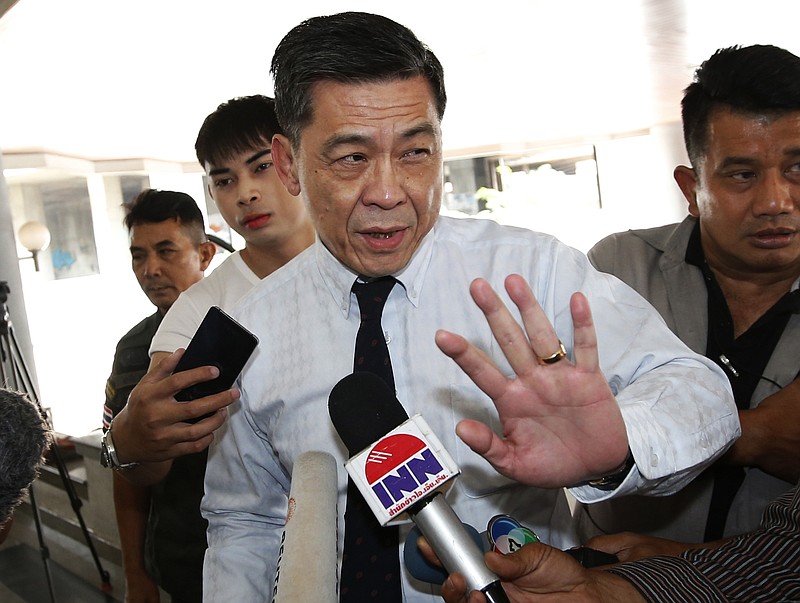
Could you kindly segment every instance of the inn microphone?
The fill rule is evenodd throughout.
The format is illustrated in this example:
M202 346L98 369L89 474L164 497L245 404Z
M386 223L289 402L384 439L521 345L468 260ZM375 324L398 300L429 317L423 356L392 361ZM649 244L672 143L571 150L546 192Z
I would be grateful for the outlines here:
M489 603L509 603L498 577L485 566L483 549L478 546L442 494L460 472L455 463L420 414L410 417L383 380L370 372L358 372L344 377L332 390L329 399L329 413L333 424L351 457L344 466L382 526L404 523L411 519L426 538L448 573L458 572L465 577L469 589L483 592Z
M312 451L301 454L294 463L286 522L281 544L272 603L296 603L302 601L314 601L320 603L338 603L337 586L337 466L333 456L325 452Z

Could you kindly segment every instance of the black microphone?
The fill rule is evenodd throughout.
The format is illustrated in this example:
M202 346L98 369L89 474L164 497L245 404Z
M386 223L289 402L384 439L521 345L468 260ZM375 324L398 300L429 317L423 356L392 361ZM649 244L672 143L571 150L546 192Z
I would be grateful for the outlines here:
M382 526L404 522L406 515L413 521L430 544L448 573L458 572L464 576L469 589L483 592L489 603L510 603L498 577L486 567L482 548L478 546L444 497L442 490L459 472L454 462L420 415L416 415L410 420L405 410L382 379L369 372L359 372L344 377L332 390L329 399L329 413L333 424L351 457L346 464L347 471Z

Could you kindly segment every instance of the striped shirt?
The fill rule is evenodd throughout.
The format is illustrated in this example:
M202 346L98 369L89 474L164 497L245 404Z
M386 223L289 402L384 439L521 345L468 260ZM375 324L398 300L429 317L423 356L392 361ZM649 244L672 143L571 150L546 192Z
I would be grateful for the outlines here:
M759 529L731 539L716 550L700 548L687 550L678 557L654 557L618 565L609 571L631 582L646 600L653 603L718 602L735 601L741 603L769 603L800 601L800 484L767 506Z

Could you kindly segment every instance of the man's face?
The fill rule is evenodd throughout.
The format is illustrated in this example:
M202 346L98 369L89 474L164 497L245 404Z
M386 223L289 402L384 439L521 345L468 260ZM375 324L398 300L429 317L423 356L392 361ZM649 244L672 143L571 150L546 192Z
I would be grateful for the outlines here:
M186 233L177 219L169 219L162 222L137 224L132 227L130 234L130 247L133 270L142 289L152 303L162 312L166 312L176 300L180 293L203 278L203 272L213 256L213 245L206 243L196 246Z
M428 83L421 76L410 79L378 83L345 84L329 81L318 82L312 89L314 120L303 129L298 148L293 151L284 137L276 137L274 143L280 156L280 174L290 191L303 194L320 239L334 256L357 273L367 276L381 276L396 273L407 264L423 238L431 229L439 213L442 191L442 157L440 124Z
M204 166L207 174L209 191L226 223L245 239L246 245L268 249L280 245L301 229L308 228L308 219L305 207L301 199L288 193L273 167L270 142L266 141L262 146L245 151L218 165L208 163Z
M708 150L698 166L699 174L686 168L676 168L675 176L689 202L689 212L700 219L703 247L710 265L732 277L739 278L770 273L781 278L796 278L800 273L800 111L775 119L720 110L712 112L709 127Z

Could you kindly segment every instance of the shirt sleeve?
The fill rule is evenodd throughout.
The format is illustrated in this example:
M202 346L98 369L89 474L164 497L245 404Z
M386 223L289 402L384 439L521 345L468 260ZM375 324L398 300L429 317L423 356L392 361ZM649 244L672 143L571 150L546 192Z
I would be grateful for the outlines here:
M606 491L584 486L571 488L572 493L580 502L589 503L628 493L667 495L680 490L724 452L741 433L738 415L727 378L713 362L689 349L668 327L656 310L635 291L613 276L595 271L582 253L558 250L552 265L561 277L557 291L541 292L537 297L547 312L555 317L554 325L560 338L571 350L573 325L569 311L569 297L576 291L582 291L589 301L597 336L600 366L619 405L624 421L635 466L616 490Z
M210 306L214 303L210 300L198 299L187 290L181 294L167 312L152 340L149 350L150 357L156 352L162 352L171 353L180 348L185 348L191 340Z
M112 420L124 407L132 390L146 373L149 365L148 347L158 323L154 315L143 320L121 338L116 347L111 372L106 382L105 391L105 401L103 409L103 431L107 430Z
M202 514L208 521L208 545L204 565L204 599L212 601L263 601L264 593L272 591L288 504L289 476L282 466L266 437L255 428L241 400L230 407L228 421L217 431L209 454L205 482L205 494L201 507Z
M760 528L753 532L734 538L718 549L694 549L686 551L678 557L654 557L620 565L608 570L630 582L648 602L681 603L688 601L708 602L735 601L742 603L759 603L800 600L800 491L796 488L767 506Z

